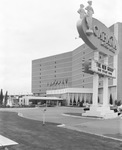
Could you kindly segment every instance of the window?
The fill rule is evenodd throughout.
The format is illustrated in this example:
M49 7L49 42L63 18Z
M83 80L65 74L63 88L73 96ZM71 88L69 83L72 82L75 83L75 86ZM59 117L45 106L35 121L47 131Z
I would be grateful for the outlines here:
M108 66L108 71L113 72L114 69L109 67Z
M106 70L106 66L104 65L102 65L102 69Z
M101 68L101 65L98 61L97 63L97 67Z

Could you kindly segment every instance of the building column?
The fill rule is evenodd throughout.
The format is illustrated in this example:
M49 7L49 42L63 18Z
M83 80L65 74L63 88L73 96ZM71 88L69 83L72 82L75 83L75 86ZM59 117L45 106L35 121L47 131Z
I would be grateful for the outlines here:
M91 106L97 107L98 105L98 85L99 75L96 73L94 73L93 78L93 100L92 98L93 103L92 101L93 105ZM96 51L94 53L94 58L97 62L99 59L99 53L100 52Z
M108 77L105 76L103 79L103 107L108 106L109 105L108 98ZM105 56L104 59L104 64L107 65L108 65L108 56Z
M70 105L70 96L68 92L67 94L67 103L69 107Z

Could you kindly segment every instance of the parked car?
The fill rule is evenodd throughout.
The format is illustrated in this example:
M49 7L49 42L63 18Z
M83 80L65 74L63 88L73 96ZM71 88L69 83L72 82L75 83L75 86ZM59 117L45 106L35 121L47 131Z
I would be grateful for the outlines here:
M89 103L85 103L83 104L84 108L84 111L90 110L90 104Z
M122 113L122 103L119 107L118 105L118 112Z
M19 104L12 104L11 108L12 107L13 107L17 108L20 107Z
M112 110L114 110L114 112L118 112L118 106L115 106L111 105L110 108Z
M119 106L110 106L110 109L113 110L115 110L113 111L118 113L118 115L122 114L122 104Z

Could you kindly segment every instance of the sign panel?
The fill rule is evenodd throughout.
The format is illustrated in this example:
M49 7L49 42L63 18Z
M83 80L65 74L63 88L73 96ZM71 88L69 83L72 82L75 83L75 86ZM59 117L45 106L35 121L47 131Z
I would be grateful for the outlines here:
M87 61L84 61L82 64L82 71L86 73L92 74L97 73L102 76L106 76L111 78L115 78L116 76L115 68L109 66L99 62L93 59L91 61L91 59Z
M100 51L102 54L107 55L113 56L117 54L118 54L119 48L117 47L119 47L116 39L113 33L102 23L96 19L94 18L92 18L92 31L94 32L86 32L88 31L88 27L86 17L83 17L85 18L79 20L77 23L77 28L80 38L84 39L83 40L91 49Z
M116 72L115 68L109 66L99 62L93 59L92 58L92 63L91 67L92 65L91 70L101 75L103 75L111 78L115 78L116 76Z

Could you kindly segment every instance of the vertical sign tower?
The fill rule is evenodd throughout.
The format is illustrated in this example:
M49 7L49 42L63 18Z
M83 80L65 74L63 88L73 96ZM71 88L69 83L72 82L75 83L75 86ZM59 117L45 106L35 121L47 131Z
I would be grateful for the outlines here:
M79 35L80 39L81 37L85 43L92 49L94 54L94 58L91 61L91 66L89 71L88 68L86 72L84 69L84 72L88 73L93 74L93 103L91 107L89 108L91 109L82 115L86 116L95 116L105 118L110 118L117 117L117 113L113 113L115 112L112 110L110 110L110 108L108 100L108 78L116 78L115 70L116 69L109 66L108 65L108 57L111 56L113 57L118 54L119 49L117 40L116 39L113 33L102 23L96 19L91 16L94 14L94 11L92 7L92 1L88 1L88 5L84 10L84 6L82 3L80 6L80 10L79 8L78 12L80 15L80 19L77 23L77 28ZM103 78L103 103L101 107L99 106L98 105L98 88L99 76L102 76ZM104 61L104 63L99 62L99 54L103 55ZM86 64L89 64L86 62L84 62L84 68Z

